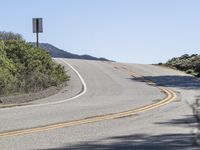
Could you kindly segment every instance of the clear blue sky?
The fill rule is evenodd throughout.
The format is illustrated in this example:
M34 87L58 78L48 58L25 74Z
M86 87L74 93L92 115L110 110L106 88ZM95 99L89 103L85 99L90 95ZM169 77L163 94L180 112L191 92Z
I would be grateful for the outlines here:
M191 54L193 53L200 54L200 0L0 0L1 4L0 15L0 30L11 31L21 33L27 41L35 41L35 36L32 32L32 17L42 17L44 22L44 33L40 34L40 41L50 43L58 47L67 51L79 54L88 54L99 57L104 57L121 62L144 63L154 63L167 61L169 58L181 55L186 53Z

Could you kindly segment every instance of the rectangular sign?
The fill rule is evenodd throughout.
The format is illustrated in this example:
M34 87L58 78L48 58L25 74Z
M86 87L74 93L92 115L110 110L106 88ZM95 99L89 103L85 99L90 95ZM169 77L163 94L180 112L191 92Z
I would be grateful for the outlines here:
M42 18L34 18L32 19L33 27L33 33L42 33L43 31L43 25Z

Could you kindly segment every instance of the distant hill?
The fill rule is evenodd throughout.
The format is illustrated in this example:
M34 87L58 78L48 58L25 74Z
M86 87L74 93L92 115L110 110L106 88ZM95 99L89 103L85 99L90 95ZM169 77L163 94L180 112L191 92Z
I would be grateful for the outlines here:
M71 53L58 48L50 44L46 43L40 43L40 47L41 47L47 51L52 57L59 58L64 58L79 59L92 60L107 61L111 61L105 58L99 58L88 55L80 55ZM36 44L34 43L30 43L34 45Z

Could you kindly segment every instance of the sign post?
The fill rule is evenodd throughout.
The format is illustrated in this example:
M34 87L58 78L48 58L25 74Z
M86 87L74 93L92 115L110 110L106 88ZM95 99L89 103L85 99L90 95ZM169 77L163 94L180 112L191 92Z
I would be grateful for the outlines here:
M36 37L37 47L39 47L39 33L42 33L43 31L43 25L42 18L34 18L32 19L33 27L33 33L36 33Z

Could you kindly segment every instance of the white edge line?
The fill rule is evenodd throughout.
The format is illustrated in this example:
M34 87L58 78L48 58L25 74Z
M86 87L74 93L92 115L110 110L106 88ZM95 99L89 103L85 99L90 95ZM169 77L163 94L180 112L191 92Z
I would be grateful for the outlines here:
M36 104L21 106L16 106L12 107L4 108L1 110L9 109L24 108L35 107L42 106L51 105L58 104L73 100L83 95L87 92L87 86L84 80L78 71L70 64L62 59L58 59L61 61L66 64L76 73L80 80L82 85L82 91L77 95L73 97L67 99L54 102L50 102L46 103Z

